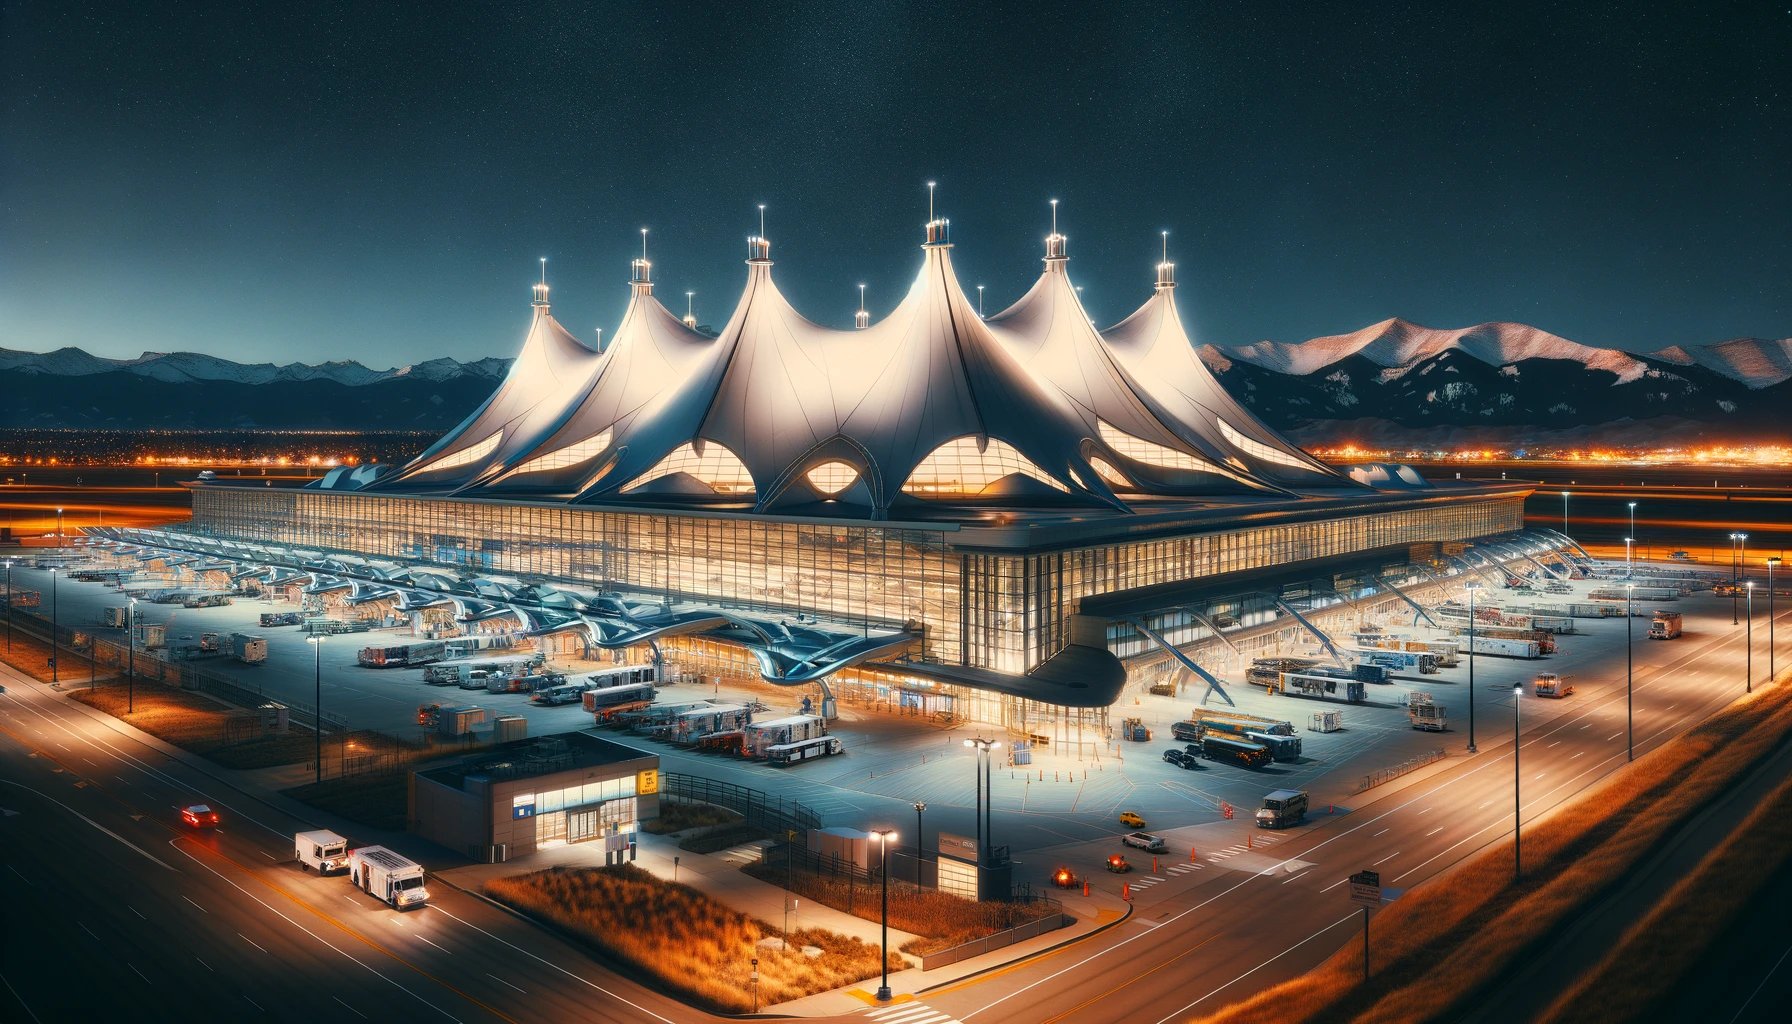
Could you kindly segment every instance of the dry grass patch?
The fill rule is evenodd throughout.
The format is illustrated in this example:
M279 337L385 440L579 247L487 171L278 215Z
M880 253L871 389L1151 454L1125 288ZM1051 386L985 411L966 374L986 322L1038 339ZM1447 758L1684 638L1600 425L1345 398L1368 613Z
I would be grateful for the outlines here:
M1526 876L1513 882L1511 843L1500 844L1379 912L1372 933L1372 979L1361 982L1361 947L1352 941L1313 971L1203 1019L1211 1024L1244 1024L1270 1018L1285 1021L1416 1021L1456 1017L1534 945L1613 884L1673 828L1770 750L1792 727L1792 689L1782 684L1760 689L1597 785L1570 804L1572 810L1526 827L1524 841Z
M973 901L934 890L919 889L892 878L889 920L891 927L920 936L898 947L915 957L938 952L1058 913L1047 905ZM882 884L858 883L798 871L788 880L784 866L773 864L752 864L742 868L747 874L783 888L791 880L796 895L869 921L882 922Z
M0 660L41 682L51 682L49 662L51 650L49 645L15 628L12 632L10 651L0 641ZM92 672L91 663L85 655L64 647L58 653L59 665L57 674L61 685L68 686L86 682Z
M1551 1023L1640 1021L1684 984L1704 952L1754 904L1756 894L1792 859L1792 781L1781 785L1716 849L1666 895L1643 920L1636 922L1593 972L1557 1000L1543 1019Z
M649 833L663 835L694 828L736 824L744 820L740 813L712 804L662 798L659 817L642 823L641 828Z
M487 882L486 894L572 934L591 947L648 974L678 992L724 1012L743 1012L752 1010L751 959L759 958L761 1007L847 986L881 973L878 947L816 928L793 932L792 945L820 947L823 955L812 959L795 947L789 951L757 945L761 939L778 934L775 929L723 905L691 887L665 881L631 865L601 868L555 868ZM891 957L890 970L904 969L899 957Z

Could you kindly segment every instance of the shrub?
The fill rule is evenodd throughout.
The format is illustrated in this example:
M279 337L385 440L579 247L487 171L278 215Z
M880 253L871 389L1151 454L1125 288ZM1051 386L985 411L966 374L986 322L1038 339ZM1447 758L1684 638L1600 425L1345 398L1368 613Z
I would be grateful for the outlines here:
M793 932L791 950L758 946L758 941L777 932L685 885L664 881L632 865L601 868L554 868L487 882L486 894L567 932L594 949L650 975L672 989L722 1011L740 1012L752 1010L751 960L759 959L761 1007L843 987L880 974L881 968L877 946L816 928ZM812 959L801 952L801 945L819 947L823 954ZM903 969L900 956L891 956L890 970Z

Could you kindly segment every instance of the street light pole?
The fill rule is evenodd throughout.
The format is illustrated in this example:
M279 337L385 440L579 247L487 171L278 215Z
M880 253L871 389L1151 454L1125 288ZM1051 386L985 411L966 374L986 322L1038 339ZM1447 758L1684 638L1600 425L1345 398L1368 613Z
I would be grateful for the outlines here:
M13 602L12 573L14 562L13 558L6 558L6 618L7 630L6 649L10 653L12 646L13 620Z
M1752 605L1753 581L1748 581L1745 586L1747 596L1746 613L1745 648L1745 691L1752 694Z
M1628 503L1630 522L1630 538L1636 537L1635 522L1635 514L1637 502L1632 501ZM1627 576L1631 575L1633 571L1633 566L1627 563Z
M128 705L127 714L134 714L134 648L135 626L135 607L138 600L134 597L129 600L127 612L128 689Z
M1774 640L1774 572L1782 560L1777 557L1772 557L1766 560L1767 572L1769 615L1769 680L1776 678Z
M1514 703L1514 858L1515 881L1522 878L1521 835L1521 777L1520 760L1521 742L1520 723L1523 686L1520 682L1513 687Z
M1568 524L1569 520L1568 507L1570 492L1565 490L1561 494L1563 505L1563 534L1566 538L1568 534Z
M1732 624L1738 624L1739 620L1738 616L1737 571L1737 539L1740 535L1732 531L1730 537L1732 544Z
M1476 625L1476 597L1481 585L1473 581L1465 585L1469 595L1469 608L1470 612L1468 636L1469 642L1468 663L1469 713L1469 736L1467 749L1469 753L1477 753L1475 718L1475 647Z
M1633 628L1632 607L1635 584L1626 585L1626 694L1627 716L1627 761L1634 761L1633 696Z
M1633 578L1632 567L1632 557L1634 538L1627 536L1624 540L1626 547L1626 562L1627 566L1626 575L1627 579Z
M881 943L882 983L876 993L875 999L880 1003L887 1003L893 998L889 985L888 952L888 911L889 881L887 867L887 855L889 843L895 840L896 834L893 829L872 829L872 834L878 837L880 844L880 873L883 877L882 902L882 934Z
M917 815L917 829L916 838L917 848L915 872L915 883L918 888L922 885L922 863L924 848L924 835L922 815L927 806L925 802L917 801L913 805Z
M978 862L980 866L988 862L987 852L991 844L989 813L992 809L986 801L986 792L989 787L989 754L996 741L979 737L964 739L964 746L977 750L977 760L974 769L978 833Z
M321 739L323 724L321 702L321 647L326 639L325 635L313 635L305 638L314 650L314 737L316 762L315 769L315 781L321 782Z
M50 663L52 674L52 684L57 683L59 676L59 669L57 653L57 643L59 624L57 594L57 567L52 566L49 570L52 586L52 625Z

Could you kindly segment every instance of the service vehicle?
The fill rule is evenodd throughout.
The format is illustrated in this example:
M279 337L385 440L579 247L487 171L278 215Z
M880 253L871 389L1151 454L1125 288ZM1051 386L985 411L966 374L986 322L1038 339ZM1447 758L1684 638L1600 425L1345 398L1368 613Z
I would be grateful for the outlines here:
M1210 760L1229 762L1252 768L1264 767L1271 763L1273 756L1268 748L1257 742L1240 739L1208 735L1201 742L1202 756Z
M1144 818L1136 812L1128 810L1120 813L1118 819L1121 824L1133 829L1141 829L1146 826L1146 822Z
M443 659L446 653L446 646L440 641L420 641L412 643L383 646L371 646L361 649L357 655L358 664L365 667L384 668L422 665Z
M1682 636L1683 615L1679 612L1658 611L1654 615L1649 625L1648 636L1652 639L1674 639Z
M764 755L769 765L781 767L806 760L840 754L843 750L843 743L840 737L823 735L765 748Z
M1106 859L1106 869L1113 873L1126 873L1132 870L1131 864L1120 854L1113 854Z
M1176 721L1171 724L1171 733L1174 740L1186 742L1198 741L1203 733L1201 725L1191 721Z
M313 830L294 834L295 856L302 870L317 870L321 875L346 870L348 865L347 839L329 830Z
M347 863L351 880L356 887L395 908L402 910L425 905L429 898L422 866L384 847L366 847L349 852Z
M1309 806L1308 794L1302 790L1280 789L1267 794L1262 805L1255 813L1257 828L1278 829L1298 824L1304 820Z
M1263 746L1268 750L1273 760L1277 762L1292 763L1301 760L1303 745L1301 738L1252 730L1245 732L1244 739Z
M180 816L183 822L190 827L197 828L217 828L220 824L219 813L205 804L194 804L180 809Z
M1175 749L1170 749L1163 752L1162 760L1168 763L1181 767L1185 767L1188 757L1183 751Z
M543 706L561 706L579 703L583 689L576 685L561 685L539 691L531 698L531 702Z
M1533 696L1548 698L1561 698L1571 695L1574 691L1574 687L1558 674L1553 672L1541 672L1535 678L1533 684Z
M1162 852L1167 848L1164 840L1159 836L1147 832L1137 831L1128 834L1123 837L1123 844L1150 852Z
M1055 886L1061 889L1074 889L1079 881L1073 871L1066 866L1060 866L1053 872L1052 881Z

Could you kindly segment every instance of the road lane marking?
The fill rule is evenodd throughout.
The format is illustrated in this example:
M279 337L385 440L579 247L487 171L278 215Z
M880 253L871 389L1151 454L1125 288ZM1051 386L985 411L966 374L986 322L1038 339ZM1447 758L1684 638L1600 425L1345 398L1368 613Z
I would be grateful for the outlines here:
M1156 1024L1164 1024L1181 1016L1198 1004L1258 971L1310 941L1340 925L1356 919L1359 913L1354 909L1342 918L1324 927L1260 964L1187 1004L1183 1007L1160 1019Z
M8 870L10 870L29 886L36 887L38 886L20 872L15 866L8 864Z
M1282 882L1281 884L1285 885L1302 877L1306 874L1310 872L1311 868L1290 877Z
M127 962L127 966L143 980L146 984L150 984L150 980L138 969L134 965Z
M1442 831L1444 827L1440 826L1440 827L1434 829L1427 833L1426 832L1426 837L1428 838Z
M265 954L269 951L239 931L239 937L252 946Z
M365 1015L355 1008L338 997L333 996L332 998L341 1005L363 1019L368 1019Z
M469 921L458 916L438 905L431 904L431 909L461 923L562 974L633 1008L666 1024L675 1024L675 1022L625 997L572 972L511 942ZM502 905L483 897L478 897L501 909Z
M46 800L55 804L94 828L121 843L145 858L169 871L174 871L174 868L132 842L58 800L33 788L12 780L0 779L0 781L31 792Z
M487 972L487 976L500 983L516 991L520 994L526 994L525 990L513 984L494 974Z
M1545 749L1552 748L1562 742L1562 740L1558 739L1549 744Z
M445 953L452 955L452 951L442 946L425 936L419 935L418 938L427 943L437 948Z
M129 909L141 919L146 921L148 919L131 905L127 904L127 909Z
M1428 806L1423 809L1417 812L1418 815L1422 815L1428 813L1433 807Z
M8 992L10 992L16 1002L25 1009L35 1024L42 1024L41 1020L4 976L0 974L0 984L4 984Z
M262 1007L246 994L244 994L244 998L257 1010L265 1014L266 1010Z
M1344 883L1349 880L1348 875L1344 878L1342 878L1321 890L1323 893Z
M1373 838L1378 837L1386 833L1391 830L1391 827L1387 827L1375 833L1370 837Z
M210 972L217 973L204 960L196 956L195 959Z
M1622 731L1614 733L1607 738L1608 742L1612 741L1623 735Z
M1574 754L1570 759L1571 760L1576 759L1586 753L1585 751L1581 751Z
M1400 851L1395 851L1395 852L1373 863L1371 866L1378 866L1387 861L1390 860L1399 855Z
M96 942L100 941L99 936L86 926L84 922L77 922L81 928L94 938Z
M206 909L188 897L183 894L181 898L196 908L201 910L202 913L209 913Z

